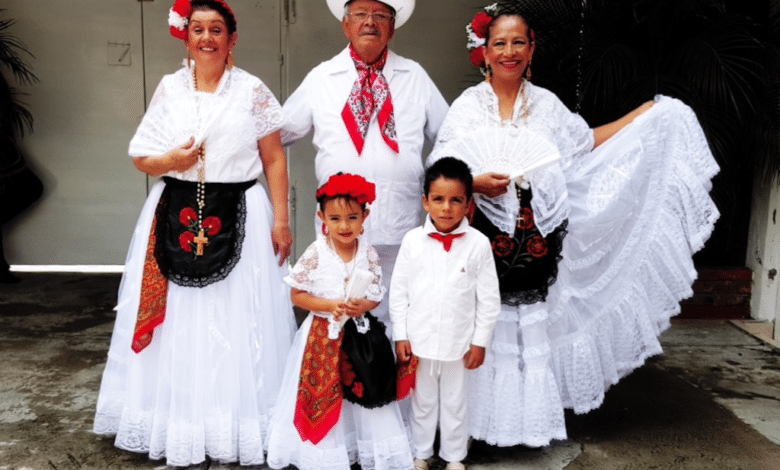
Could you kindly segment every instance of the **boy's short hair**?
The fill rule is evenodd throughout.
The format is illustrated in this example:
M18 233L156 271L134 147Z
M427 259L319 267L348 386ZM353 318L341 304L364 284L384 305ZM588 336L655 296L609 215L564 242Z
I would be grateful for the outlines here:
M424 196L428 196L432 182L442 177L446 179L456 180L460 182L464 185L468 199L471 199L473 195L473 177L467 164L461 160L454 157L443 157L435 162L426 169L424 180Z

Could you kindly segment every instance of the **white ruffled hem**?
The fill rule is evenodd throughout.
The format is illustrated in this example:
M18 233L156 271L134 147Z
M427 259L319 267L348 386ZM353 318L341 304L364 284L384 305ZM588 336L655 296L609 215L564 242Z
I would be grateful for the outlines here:
M679 301L691 295L696 274L691 257L707 241L719 214L708 193L711 178L718 170L694 114L677 100L662 98L654 107L588 157L589 161L569 176L572 211L559 276L545 303L516 307L504 306L484 365L471 376L470 429L472 437L503 446L517 445L544 446L554 439L565 439L564 407L583 414L600 406L607 389L661 350L658 338L680 309ZM610 196L610 202L589 207L585 204L594 188ZM611 178L618 171L625 180Z
M349 470L351 465L358 463L363 470L407 470L413 468L413 462L410 444L410 432L403 420L399 404L395 402L378 408L368 409L344 400L342 404L341 416L336 424L317 445L302 440L293 423L302 358L312 322L311 313L302 324L295 336L288 360L276 410L271 421L267 461L271 468L280 469L294 464L299 470Z
M168 465L185 466L202 462L206 457L246 465L263 463L270 416L275 405L295 327L288 287L281 281L288 268L279 268L270 243L271 208L262 186L256 185L246 192L247 210L246 233L239 262L225 279L202 288L184 287L169 283L165 321L154 330L152 342L138 354L132 352L131 343L138 309L146 246L155 209L164 185L160 183L153 188L140 216L128 255L118 297L117 315L99 395L93 430L99 435L116 435L116 446L129 451L147 453L154 459L166 458Z

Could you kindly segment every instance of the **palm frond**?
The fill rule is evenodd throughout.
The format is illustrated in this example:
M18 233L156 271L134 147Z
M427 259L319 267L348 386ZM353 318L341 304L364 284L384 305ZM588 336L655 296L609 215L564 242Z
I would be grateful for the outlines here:
M0 138L13 139L17 136L23 137L26 131L33 132L33 115L20 97L26 95L15 90L4 73L0 73ZM30 67L25 61L26 58L33 58L32 54L18 38L11 34L10 29L16 22L11 19L0 19L0 65L11 72L13 76L18 83L30 85L39 81ZM6 9L0 9L0 14L4 13Z
M9 19L0 19L0 63L11 71L18 82L25 84L31 84L36 83L38 79L29 66L24 60L23 56L34 57L21 40L11 34L9 30L15 23L15 20ZM4 9L0 9L0 14L4 12Z

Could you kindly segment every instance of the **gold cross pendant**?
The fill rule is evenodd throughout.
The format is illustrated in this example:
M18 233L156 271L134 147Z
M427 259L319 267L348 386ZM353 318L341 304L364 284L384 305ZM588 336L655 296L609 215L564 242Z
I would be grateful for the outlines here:
M208 238L204 236L204 231L201 229L199 232L198 236L193 239L194 243L197 245L196 256L203 256L203 251L204 245L208 244Z

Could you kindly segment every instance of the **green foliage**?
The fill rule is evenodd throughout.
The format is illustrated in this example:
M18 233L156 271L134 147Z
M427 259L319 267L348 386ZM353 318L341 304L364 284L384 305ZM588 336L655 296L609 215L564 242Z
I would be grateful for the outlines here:
M686 103L696 112L721 171L714 181L713 197L722 214L710 241L697 258L697 263L712 265L744 265L753 181L756 175L768 181L780 176L780 46L779 36L780 9L775 1L769 15L735 0L514 0L532 11L530 20L539 38L533 64L533 82L552 90L572 109L577 111L594 127L614 120L658 94L672 96Z
M0 63L3 73L0 73L0 138L9 138L13 139L16 135L23 136L26 130L32 133L33 125L33 116L20 99L23 94L17 92L11 85L6 77L6 73L10 72L14 79L21 84L33 84L39 80L26 62L25 57L34 58L24 44L17 38L11 34L9 30L16 22L11 19L0 19ZM0 13L7 11L0 8Z

